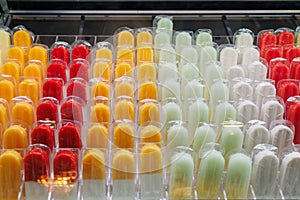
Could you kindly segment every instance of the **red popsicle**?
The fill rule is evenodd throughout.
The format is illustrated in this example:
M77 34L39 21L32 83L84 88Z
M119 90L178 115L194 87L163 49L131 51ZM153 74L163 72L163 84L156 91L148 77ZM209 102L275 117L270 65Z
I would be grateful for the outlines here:
M282 56L282 54L281 47L272 45L270 46L263 46L262 50L264 53L262 57L263 57L269 64L271 60L275 58L281 58Z
M73 99L75 98L70 98L61 105L61 118L62 120L66 120L77 121L81 123L83 122L83 117L82 104L78 102L80 101Z
M81 148L82 146L80 134L75 124L71 123L66 123L60 128L58 136L59 138L59 147L62 148Z
M43 144L47 146L52 150L54 147L55 143L54 132L53 128L52 128L48 125L44 124L40 124L34 128L31 134L32 145L33 144Z
M37 120L48 120L54 122L52 123L57 123L59 121L58 118L58 107L55 101L47 100L45 100L39 104L36 110L37 116Z
M37 148L39 147L33 149L28 152L24 159L24 167L25 181L38 181L42 179L48 179L50 176L49 157L47 152L41 148Z
M68 65L70 62L70 53L68 48L62 45L58 46L57 46L52 49L51 54L51 59L59 59L64 60Z
M70 68L70 79L75 78L81 78L87 81L89 80L88 75L88 71L89 65L87 61L82 59L75 59L77 60L73 60L73 61Z
M270 61L269 70L269 77L273 80L275 81L275 86L277 89L277 85L280 80L284 79L288 79L290 74L290 72L289 65L286 59L282 58L275 58Z
M76 79L72 79L69 84L67 88L67 96L76 96L80 98L86 103L87 99L86 92L86 82L85 84L84 80Z
M262 52L264 46L271 45L276 45L277 41L276 35L274 34L273 30L263 30L258 33L258 46L261 51L261 56L262 58L264 54L263 50Z
M67 65L64 61L57 59L53 60L52 61L48 67L47 70L47 77L50 78L54 77L57 78L61 78L66 84L67 78Z
M294 44L294 32L293 34L292 30L285 28L281 28L277 30L276 29L277 39L277 44L281 46L289 44Z
M278 82L277 89L277 96L280 96L286 103L286 100L290 97L300 95L299 85L300 85L299 81L298 80L290 79L283 79Z
M292 48L288 48L285 53L285 56L284 57L291 63L294 58L300 57L300 48L296 47L290 47Z
M61 150L63 151L59 151L55 157L53 162L54 166L54 175L56 180L60 180L62 179L71 183L74 182L76 182L77 178L78 170L78 158L76 154L70 150Z
M78 58L80 58L88 60L88 58L90 51L89 47L83 44L80 44L78 45L74 47L73 46L72 53L72 60L74 60Z
M296 97L291 97L287 100L286 105L286 111L285 115L287 120L291 121L294 125L295 127L294 144L300 144L300 96L294 96Z
M295 58L291 63L291 69L290 78L298 80L300 80L300 58Z

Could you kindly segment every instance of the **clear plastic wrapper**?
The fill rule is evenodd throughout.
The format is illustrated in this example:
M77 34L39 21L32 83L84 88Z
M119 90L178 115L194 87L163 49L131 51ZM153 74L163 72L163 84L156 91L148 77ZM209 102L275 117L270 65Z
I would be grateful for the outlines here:
M279 81L277 85L277 95L281 97L282 98L285 103L289 97L296 96L300 95L300 82L299 80L291 79L283 79Z
M261 108L260 116L260 120L261 120L266 122L266 127L269 128L271 124L271 122L275 120L279 120L283 119L284 109L284 105L283 100L279 97L278 96L274 97L270 96L272 97L267 97L263 98L263 102Z
M31 46L34 40L34 36L35 37L33 33L27 29L22 25L18 25L12 29L13 35L13 43L16 47L17 46L23 47L21 46L29 47Z
M51 60L54 59L60 59L67 63L68 64L70 63L71 51L71 47L67 42L63 41L57 41L52 44L50 48L50 52L51 56L50 55Z
M30 140L32 145L36 144L37 145L41 144L44 145L51 151L58 146L57 145L55 138L55 132L57 129L57 125L55 124L51 121L44 120L40 120L35 123L35 124L30 135Z
M49 51L48 46L47 46L43 44L33 44L29 50L28 55L28 60L38 60L42 62L44 69L47 66L49 58Z
M31 127L36 120L35 109L35 108L32 101L28 97L22 96L18 96L12 99L11 113L12 118L12 122L19 121L23 122L27 124Z
M269 68L269 78L275 81L275 86L277 89L278 85L278 82L283 79L288 79L290 75L290 65L288 61L286 59L282 58L275 58L271 60L270 59Z
M129 120L134 121L134 107L133 100L131 97L125 96L119 96L121 97L117 97L114 103L114 106L112 107L114 112L113 117L114 120L120 120L125 119Z
M10 75L6 74L0 74L0 85L1 89L0 92L0 98L2 98L9 102L11 101L11 99L15 97L17 93L16 89L16 81L14 77Z
M212 35L212 30L210 29L199 29L195 32L194 37L195 35L195 41L196 45L200 46L205 45L208 43L212 43L213 41Z
M220 48L219 52L219 58L221 66L224 71L226 71L232 66L234 66L238 64L238 53L239 53L235 46L230 44L225 44L218 47Z
M20 81L20 77L22 69L20 63L15 59L8 59L7 62L6 62L1 66L0 67L0 73L3 74L9 75L13 77L18 85L19 81Z
M291 28L282 27L277 29L276 28L275 33L277 37L277 44L283 46L289 44L294 44L295 39L294 36L294 30L290 29Z
M67 69L68 67L66 62L62 60L58 59L52 59L47 68L47 78L60 78L62 79L64 84L66 84L69 78L68 74L67 73Z
M111 61L105 60L101 58L96 58L92 64L91 63L92 68L90 70L92 75L90 75L90 77L95 78L100 78L105 79L110 82L112 78L112 66Z
M300 119L298 115L300 107L300 96L293 96L295 97L290 97L287 101L285 105L285 118L294 124L295 128L294 142L295 144L299 144L300 142L300 132L299 119Z
M54 124L58 124L58 123L60 120L59 105L59 101L56 99L52 97L44 97L39 100L39 103L36 110L37 120L45 120L50 121Z
M253 101L249 100L238 100L236 104L237 116L237 120L243 122L241 123L245 124L251 120L253 120L258 119L259 113L259 109L258 107Z
M0 40L2 41L0 47L0 56L1 54L0 59L1 57L0 61L0 65L2 65L2 63L4 63L7 58L8 50L8 49L11 44L11 31L8 27L1 25L0 28Z
M21 76L20 78L20 82L18 86L18 95L23 96L25 96L32 100L34 106L37 106L39 100L41 96L41 92L40 87L41 89L40 80L35 77L27 77Z
M98 96L96 97L91 99L89 103L88 107L90 110L90 116L89 121L92 122L97 123L95 122L104 123L109 123L111 120L111 109L110 111L111 104L110 99L106 97L102 96Z
M89 59L89 56L92 46L89 42L82 40L76 40L76 41L72 43L71 47L72 49L71 58L74 62L74 60L79 58L87 60Z
M96 98L94 97L101 96L109 98L111 97L111 87L110 83L106 79L98 78L94 78L89 81L89 99Z
M116 148L134 149L135 140L136 136L135 137L136 132L135 129L135 125L131 120L123 119L121 120L115 120L113 124L113 146Z
M137 118L137 122L139 125L143 125L147 123L152 123L152 122L156 123L160 123L161 121L161 107L160 103L156 100L152 99L146 99L138 102L138 106L137 110L138 114Z

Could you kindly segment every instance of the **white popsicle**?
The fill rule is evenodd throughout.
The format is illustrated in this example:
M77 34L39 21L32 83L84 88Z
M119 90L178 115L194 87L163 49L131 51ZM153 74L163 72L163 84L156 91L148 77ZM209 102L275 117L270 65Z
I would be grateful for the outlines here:
M254 94L254 101L258 107L259 108L261 108L262 104L262 101L264 97L271 96L275 96L276 94L276 90L275 86L271 83L266 81L265 81L258 83L259 84L255 87Z
M237 107L237 120L240 121L245 124L249 121L251 120L258 119L258 116L259 110L256 104L255 104L251 101L247 100L243 100L245 101L240 102Z
M251 100L253 95L253 89L250 83L250 80L247 80L241 79L238 81L236 83L234 79L234 83L235 82L232 87L231 92L231 100L235 100L235 101L240 99Z
M279 120L283 119L284 109L283 105L279 103L280 102L274 100L270 100L263 104L261 108L261 115L260 120L265 121L266 123L266 127L269 128L271 122L275 120Z
M204 75L206 70L208 67L209 66L208 63L215 61L217 61L217 55L218 55L217 51L213 45L205 45L200 47L199 56L198 62L201 75Z
M250 153L254 147L258 144L261 144L268 143L270 139L270 135L269 131L266 127L261 124L257 123L249 127L245 134L244 147L245 150Z
M233 81L233 79L238 78L245 77L245 73L243 68L239 65L235 65L230 67L229 67L226 72L226 76L228 81L230 82L228 83L232 83Z
M164 63L160 63L158 69L158 80L161 82L163 82L168 79L178 79L178 69L176 64L174 63L166 62Z
M238 54L237 50L233 47L232 46L228 46L224 48L223 48L220 53L220 60L221 66L223 70L224 71L226 71L230 68L228 67L234 66L238 64Z
M279 154L285 149L283 148L290 147L293 143L294 134L293 132L290 128L284 125L278 125L274 127L270 130L271 142L271 144L277 147L278 149Z
M258 61L255 61L247 65L248 77L249 79L254 80L262 80L266 79L267 75L267 68L262 62Z
M247 47L243 49L242 56L241 65L242 65L245 72L247 72L244 74L248 75L248 70L247 66L252 63L254 62L258 62L259 60L260 54L258 50L256 48L252 47Z
M229 90L226 84L221 80L217 80L216 82L212 84L210 88L209 87L210 97L209 106L211 119L213 119L213 115L214 113L215 107L218 103L219 101L224 100L229 100Z

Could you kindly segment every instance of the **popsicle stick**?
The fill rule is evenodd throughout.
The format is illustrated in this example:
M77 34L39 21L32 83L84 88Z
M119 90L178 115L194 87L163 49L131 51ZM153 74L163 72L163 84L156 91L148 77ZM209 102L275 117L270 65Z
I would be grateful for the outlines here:
M89 148L107 148L108 146L108 128L103 125L99 123L97 123L93 125L88 129L87 136L87 142L86 146Z
M24 128L19 125L11 125L4 131L3 136L3 147L6 149L15 149L19 148L24 149L28 146L28 134L25 128Z

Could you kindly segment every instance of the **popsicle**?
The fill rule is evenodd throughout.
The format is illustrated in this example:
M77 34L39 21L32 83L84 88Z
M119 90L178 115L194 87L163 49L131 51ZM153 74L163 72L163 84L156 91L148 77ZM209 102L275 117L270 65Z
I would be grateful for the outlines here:
M23 75L26 77L33 77L40 82L43 80L44 74L44 69L42 67L42 63L38 61L30 61L30 63L26 65L23 71Z
M229 100L229 90L227 85L221 80L217 80L210 86L209 90L210 94L209 108L210 114L210 118L213 119L214 119L215 108L219 101L224 100Z
M250 153L254 147L258 144L264 144L269 143L270 139L270 134L268 129L263 124L259 123L254 123L254 124L250 126L248 130L245 132L244 149L248 152ZM251 121L248 122L251 123Z
M60 108L61 117L62 121L64 119L73 121L77 121L82 123L83 121L83 110L82 105L78 100L74 99L68 99L64 102L63 102Z
M192 64L196 64L198 61L198 53L196 49L192 46L188 46L184 47L181 51L181 55L180 64L182 65L189 64L187 63Z
M132 97L133 99L134 93L134 86L133 79L123 79L123 77L121 81L121 79L117 80L115 80L115 88L114 93L115 91L115 97L125 96Z
M193 151L197 153L198 154L202 149L205 144L212 142L216 142L217 133L216 132L215 128L212 124L208 124L204 123L202 125L196 128L193 140ZM201 171L198 172L202 174L200 175L203 176ZM205 167L205 163L204 166L202 167ZM201 170L201 166L200 169L198 170ZM206 177L201 177L204 178ZM203 188L203 185L202 186ZM199 191L198 192L199 194Z
M107 105L103 103L97 103L91 107L90 117L90 121L93 122L105 122L109 123L110 121L110 107Z
M16 81L18 83L20 78L21 72L21 66L16 62L9 60L7 62L3 64L0 68L0 74L4 74L11 75Z
M245 74L245 70L242 66L238 65L234 65L234 66L229 67L226 72L225 75L231 86L233 83L233 79L241 78L246 76Z
M198 62L199 66L200 74L203 76L205 74L208 67L208 63L212 62L217 61L217 56L218 54L216 48L212 45L204 45L200 50Z
M273 59L270 61L269 70L269 77L275 81L275 83L276 89L278 85L277 85L280 80L284 79L288 79L290 74L290 71L289 64L286 59L280 58L275 58L277 59Z
M180 84L180 80L170 79L168 79L161 83L162 87L162 100L164 100L170 98L177 98L175 99L180 100L181 95Z
M233 154L235 155L230 156L227 173L225 187L226 194L228 199L240 199L247 198L248 190L250 182L251 176L252 165L251 160L249 157L244 154L240 153Z
M27 61L26 54L27 49L24 48L26 47L13 46L8 49L7 55L7 59L15 60L21 67L21 71L23 71L23 69ZM4 63L4 60L3 61Z
M59 148L81 148L82 146L82 144L80 132L75 124L71 123L67 123L63 125L62 126L60 129L58 134Z
M300 90L299 85L300 87L300 82L299 80L291 79L283 79L279 81L277 87L277 95L281 97L282 98L285 103L289 97L300 95Z
M227 161L230 151L235 150L241 149L243 144L244 135L239 126L241 125L228 125L224 124L223 127L221 134L220 143L224 148L224 154Z
M163 46L160 46L156 49L159 50L159 58L158 63L176 63L176 57L177 55L175 49L169 44L167 44Z
M126 63L130 65L132 67L134 67L134 51L132 49L128 48L120 48L119 50L118 48L117 55L117 64Z
M151 30L146 28L142 28L136 31L140 31L136 34L136 45L137 47L144 46L151 46L153 42L153 39Z
M32 130L31 135L31 144L43 144L47 146L52 150L55 146L54 129L50 126L46 124L39 124Z
M298 152L292 152L288 154L287 154L282 161L282 163L280 169L280 174L279 183L282 191L285 198L290 199L299 199L300 197L299 191L299 187L300 157L300 153Z
M52 97L56 99L60 102L63 98L63 79L57 78L47 78L43 84L42 93L43 91L43 97Z
M183 86L182 99L186 102L190 99L203 98L204 92L205 87L201 79L195 79L190 81L185 85Z
M113 58L112 51L112 50L106 47L102 48L101 48L96 51L96 59L100 59L109 60L107 61L112 62L112 56ZM109 45L111 45L110 43Z
M160 122L160 109L157 103L158 102L148 101L139 106L139 116L138 121L140 125L142 125L148 122Z
M138 89L139 90L138 99L138 100L151 99L157 100L158 99L158 95L157 86L154 82L149 81L147 82L146 82L140 85Z
M175 35L175 49L177 54L181 55L182 49L183 51L184 47L191 46L192 44L192 37L190 32L184 31L180 31L182 32L176 32Z
M144 126L141 130L140 135L141 139L141 143L155 143L159 145L162 141L161 129L159 127L149 124L151 125Z
M167 16L157 16L157 18L159 18L157 22L156 26L158 30L163 29L165 29L171 31L173 30L173 23L172 18L171 18ZM154 26L155 28L155 25Z
M240 48L251 47L253 44L253 40L254 40L253 36L253 32L251 30L244 28L240 28L242 29L237 30L234 35L235 39L234 43L236 47L240 49Z
M262 82L258 82L256 86L253 87L255 88L254 95L254 101L258 108L261 108L263 100L264 97L271 96L275 96L276 94L276 89L274 85L271 81L260 81Z
M222 175L224 169L225 161L221 153L221 152L215 150L211 150L202 158L198 172L197 177L196 187L198 196L196 196L200 199L218 199L220 191Z
M8 104L6 100L1 98L0 99L0 128L1 126L0 131L1 132L5 130L8 124L10 118L9 115ZM1 145L1 141L0 143ZM2 128L2 131L1 130Z
M122 62L124 63L121 63L117 64L117 65L115 69L115 79L119 78L123 76L133 77L132 73L133 75L133 72L132 65Z
M238 61L238 53L236 49L234 47L230 46L225 46L220 52L220 60L221 66L223 70L223 71L227 71L229 67L237 65Z
M185 86L187 83L187 82L200 77L198 68L197 67L196 63L194 64L190 63L186 63L186 64L181 66L180 69L181 79L182 83L181 84Z
M279 166L279 161L277 157L274 153L274 152L267 150L263 150L254 156L253 163L252 173L251 178L251 183L254 190L255 194L258 199L270 199L274 198L274 193L276 188L277 182L277 173Z
M161 83L162 82L168 79L178 79L179 77L178 69L176 64L172 63L160 63L158 67L158 79Z
M139 47L137 50L137 55L136 60L138 61L136 61L138 66L144 63L150 63L154 61L154 55L153 50L151 46L142 46L144 47Z
M267 101L262 105L261 110L261 114L260 118L261 120L266 122L266 127L268 128L273 120L278 120L283 119L284 109L283 105L279 102L271 99L272 100Z
M78 97L84 101L82 102L87 102L87 85L85 81L83 79L79 78L74 78L73 80L72 78L68 84L66 91L67 92L67 96L74 96Z
M107 127L106 127L100 123L95 123L88 129L87 136L87 142L86 146L89 148L107 148L108 146L108 131Z
M70 68L70 79L75 78L81 78L88 82L89 79L89 75L88 71L89 69L89 65L87 61L83 59L77 58L72 61Z
M236 109L237 111L237 120L245 124L249 121L251 120L258 119L259 113L259 109L257 105L251 101L249 100L245 100L241 102L240 102L237 107Z
M251 63L247 66L248 78L252 80L262 80L266 79L267 75L267 66L265 66L262 62L258 61L255 61Z
M117 45L119 47L123 46L130 47L134 47L134 35L132 34L130 29L124 30L120 31L117 36L118 36Z
M247 79L239 78L237 78L233 80L233 83L231 96L232 100L247 99L251 99L253 95L253 89L251 85L251 80Z
M129 123L124 122L117 124L114 128L114 145L119 148L134 148L134 127Z
M26 129L19 125L11 125L4 131L3 136L3 145L4 149L15 149L19 148L24 149L27 147L28 143L28 137Z
M45 98L37 107L36 112L37 120L48 120L54 123L58 123L59 119L58 118L58 103L56 100L56 99L49 98Z
M205 70L204 77L205 83L208 89L209 88L210 88L212 84L213 84L215 80L222 79L223 77L223 71L219 64L220 63L214 62L210 62L212 63L207 64L207 68Z
M70 45L68 43L60 41L56 42L51 46L51 59L60 59L64 61L65 63L69 64L70 62Z
M138 84L140 84L144 82L149 81L155 82L156 80L156 76L157 72L155 67L154 64L150 63L146 63L141 65L137 68L137 76Z
M109 81L111 80L111 66L108 62L102 61L99 61L95 62L92 69L93 73L93 78L101 78L105 79Z
M288 48L285 53L284 55L284 59L285 57L289 62L290 63L292 62L294 58L300 57L300 49L299 47L295 47L291 46L293 47Z
M72 53L71 52L72 56L72 59L73 61L78 58L82 58L83 59L88 60L90 51L90 47L91 45L85 41L75 41L78 42L78 45L73 46Z
M21 102L16 102L14 106L12 108L12 120L13 122L20 121L26 123L28 126L32 126L35 121L35 114L34 108L32 104L26 101L19 101Z
M53 59L49 65L48 64L47 73L47 77L50 78L61 78L63 80L64 84L67 82L67 65L64 61L57 59Z
M40 98L40 89L39 82L36 80L32 78L25 78L24 80L20 82L19 87L18 94L21 96L26 96L30 99L31 99L34 105L37 105Z
M279 155L280 154L284 151L284 148L292 146L293 142L294 134L293 130L287 126L283 125L276 125L278 126L274 126L270 131L270 143L278 148Z
M274 35L274 30L263 30L258 33L258 37L257 37L258 39L257 44L258 42L258 46L261 52L261 56L262 56L266 53L263 50L264 46L271 45L276 45L277 41L277 38L275 34Z
M0 94L0 98L2 98L4 99L8 102L10 102L11 99L15 97L15 85L12 81L5 79L0 79L0 89L1 87Z
M101 179L105 179L105 154L103 151L96 149L91 149L86 152L83 158L83 173L82 171L83 180L90 180Z
M172 199L191 199L192 197L193 178L194 166L193 157L187 152L184 151L180 152L175 152L175 153L172 157L172 163L170 167L170 171L169 190L169 198Z
M54 172L54 180L56 184L65 184L72 183L76 182L79 174L78 173L78 157L76 153L70 150L60 150L55 156L53 160Z
M294 44L294 31L290 29L286 28L280 28L275 31L275 32L277 35L277 44L282 46L285 45L290 44Z
M128 119L133 121L134 119L134 106L132 102L128 100L124 99L119 101L118 101L115 106L114 114L114 118L115 120Z
M21 155L17 152L13 150L8 150L1 154L0 159L0 178L1 182L6 184L1 184L0 189L0 199L7 200L9 200L18 199L18 195L19 195L22 178L21 172L22 168L22 159Z
M177 103L173 102L170 102L163 105L162 110L163 111L162 113L163 123L166 124L170 121L177 120L181 120L183 119L181 107Z
M154 41L154 50L155 62L158 63L160 62L160 51L163 47L168 46L170 46L170 39L171 41L170 33L166 30L162 31L160 31L155 34ZM175 61L176 59L176 53L175 55Z
M31 47L30 51L29 49L28 58L30 60L38 60L42 62L43 66L45 66L46 67L48 63L48 48L46 46L42 45L36 45L32 47Z
M196 32L196 45L201 46L202 46L208 43L212 43L213 38L212 37L212 31L209 29L198 29Z
M298 114L300 111L299 96L294 96L296 97L291 97L287 100L286 104L285 117L286 119L292 122L295 128L294 141L295 144L300 144L300 119Z
M282 51L280 46L272 45L267 45L269 46L264 46L262 50L261 51L265 54L262 56L265 60L266 58L267 63L270 63L271 60L276 58L280 58L284 55L282 55Z
M220 124L224 122L225 121L236 120L237 112L237 111L233 104L227 101L222 101L224 102L220 102L215 108L214 121L216 124Z
M189 134L187 128L179 121L173 121L175 122L173 125L171 121L170 124L171 124L167 132L167 136L166 134L167 139L165 144L167 145L168 153L168 158L166 159L170 158L171 154L173 153L175 148L178 146L189 146Z
M1 54L0 61L1 66L3 62L7 59L8 51L9 48L11 44L11 36L9 32L4 29L0 29L0 42L1 40L0 49Z
M13 38L13 42L15 46L26 47L30 47L32 45L33 41L33 39L31 34L28 30L27 31L25 27L21 26L18 26L21 28L15 32L14 31ZM16 26L15 28L17 28Z

